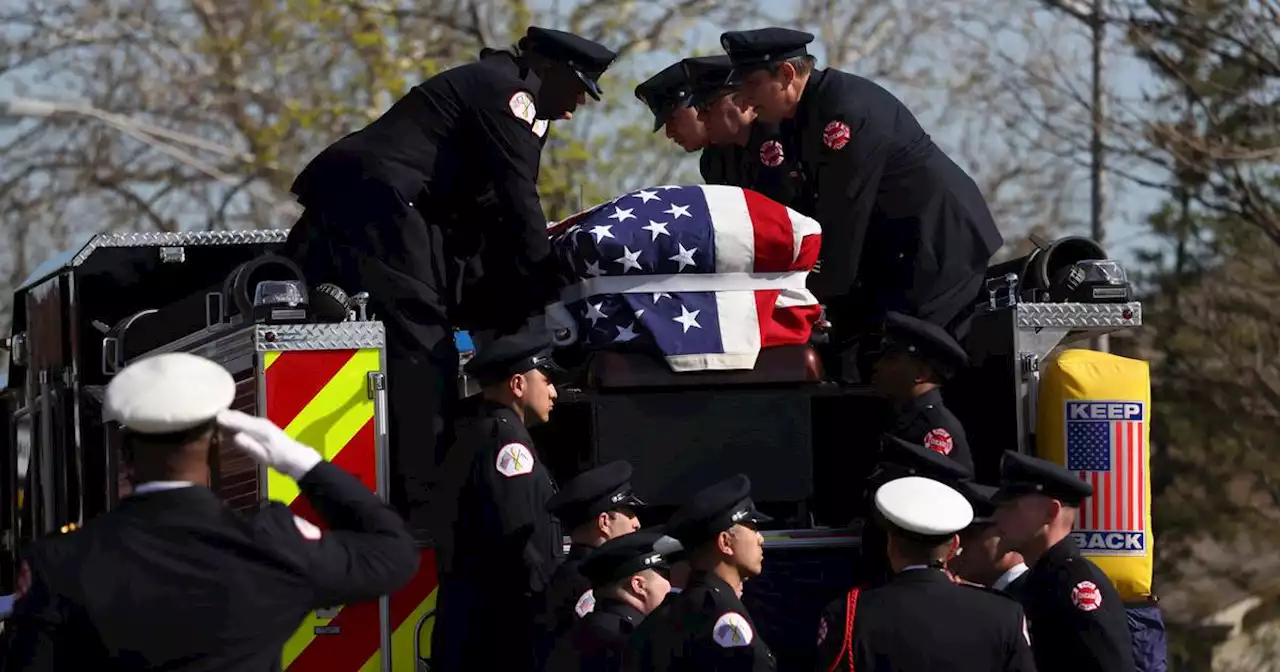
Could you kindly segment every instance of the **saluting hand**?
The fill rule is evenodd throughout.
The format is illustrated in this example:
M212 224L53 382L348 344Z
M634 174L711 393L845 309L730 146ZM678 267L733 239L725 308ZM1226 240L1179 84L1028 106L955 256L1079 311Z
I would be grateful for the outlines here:
M232 433L232 441L241 449L260 463L271 467L295 480L299 480L322 460L322 456L315 450L293 439L268 419L252 416L236 410L226 410L217 415L217 424Z

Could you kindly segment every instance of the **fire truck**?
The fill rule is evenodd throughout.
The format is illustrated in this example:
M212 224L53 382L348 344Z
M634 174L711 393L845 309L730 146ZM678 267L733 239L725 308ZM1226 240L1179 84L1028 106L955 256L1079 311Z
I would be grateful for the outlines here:
M207 357L225 366L237 380L236 408L268 418L385 497L390 481L388 450L384 327L365 312L363 296L329 286L308 289L296 266L275 254L287 232L259 230L230 232L96 234L39 267L14 293L8 376L0 411L0 592L13 592L17 553L26 541L67 532L113 507L130 490L116 432L100 420L103 394L110 377L132 361L161 352L186 351ZM766 531L766 571L747 585L744 599L783 669L812 669L817 616L821 607L850 586L858 552L862 480L875 463L879 432L889 413L865 386L834 383L825 374L817 345L767 348L752 371L672 373L658 356L600 351L586 356L561 394L553 420L534 434L553 472L561 481L596 463L625 458L635 467L634 486L654 507L645 513L645 524L658 523L696 490L731 472L750 475L755 499L778 523ZM1003 449L1029 451L1033 443L1038 365L1058 347L1141 325L1141 310L1116 266L1091 240L1068 238L1038 245L1030 255L993 267L967 342L974 366L946 387L947 402L967 427L980 481L993 481ZM437 579L430 540L421 541L421 570L403 589L379 601L312 612L284 649L284 670L409 672L429 669L429 643ZM235 510L251 511L267 499L285 502L303 518L315 515L289 479L226 449L211 457L212 488ZM459 341L464 359L470 355L464 335Z

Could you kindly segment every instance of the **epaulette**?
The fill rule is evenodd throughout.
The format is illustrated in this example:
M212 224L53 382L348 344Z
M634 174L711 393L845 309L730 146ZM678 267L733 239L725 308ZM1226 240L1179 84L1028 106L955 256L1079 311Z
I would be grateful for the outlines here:
M990 587L960 579L954 582L956 585L983 591L990 594L996 595L1008 600L1018 603L1017 598L1004 591L998 590Z

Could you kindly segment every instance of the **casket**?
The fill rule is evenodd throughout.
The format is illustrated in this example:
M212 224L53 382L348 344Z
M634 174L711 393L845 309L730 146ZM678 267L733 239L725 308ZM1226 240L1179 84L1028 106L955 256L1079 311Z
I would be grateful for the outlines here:
M631 191L553 225L550 230L552 248L565 286L558 303L548 307L548 319L566 335L558 345L578 344L589 350L648 352L663 358L674 372L753 370L761 350L808 343L813 327L821 317L821 306L805 284L817 261L822 236L818 222L751 190L722 185L666 185Z

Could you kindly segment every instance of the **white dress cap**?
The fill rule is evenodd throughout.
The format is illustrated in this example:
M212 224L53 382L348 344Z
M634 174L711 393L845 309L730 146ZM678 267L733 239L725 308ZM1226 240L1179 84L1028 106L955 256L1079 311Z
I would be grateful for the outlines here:
M183 431L213 420L218 413L229 408L235 397L235 382L230 373L220 365L202 357L186 353L167 353L149 357L131 364L118 373L107 386L104 403L104 420L118 422L129 430L144 434L165 434Z
M967 527L973 519L973 510L969 501L958 491L938 481L918 476L909 476L891 481L880 487L875 493L875 504L880 513L893 525L906 531L925 536L943 536L953 534Z

